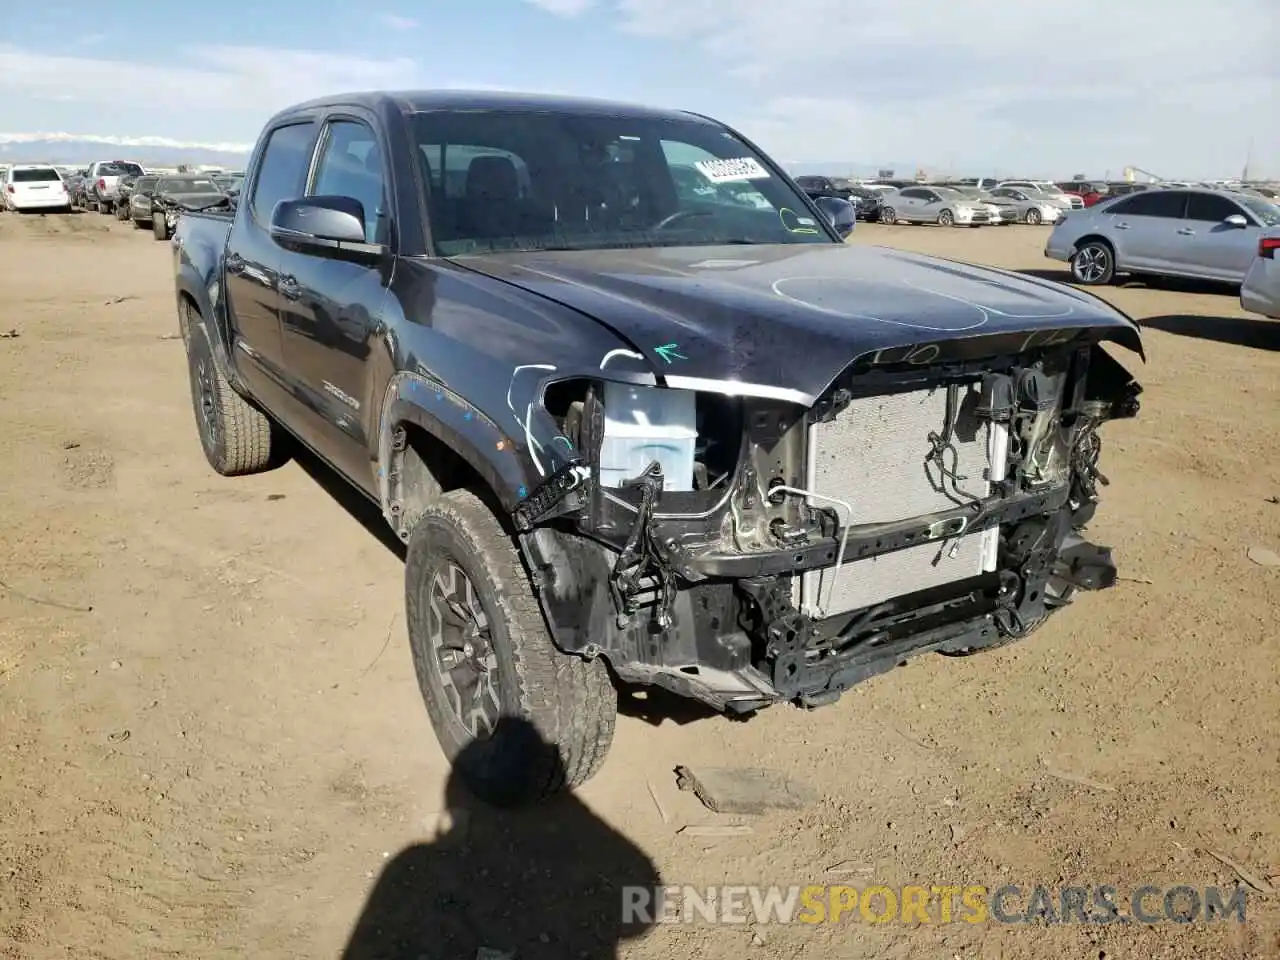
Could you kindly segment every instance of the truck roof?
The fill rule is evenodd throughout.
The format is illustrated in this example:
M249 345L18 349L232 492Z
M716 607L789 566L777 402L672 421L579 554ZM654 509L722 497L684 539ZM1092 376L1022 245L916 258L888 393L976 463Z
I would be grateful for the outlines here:
M628 118L643 118L711 121L691 112L651 107L630 103L583 97L573 97L534 93L448 89L443 90L389 91L365 91L331 95L297 104L279 112L272 120L305 111L344 105L361 106L377 111L393 108L405 113L439 110L538 110L577 114L604 115Z

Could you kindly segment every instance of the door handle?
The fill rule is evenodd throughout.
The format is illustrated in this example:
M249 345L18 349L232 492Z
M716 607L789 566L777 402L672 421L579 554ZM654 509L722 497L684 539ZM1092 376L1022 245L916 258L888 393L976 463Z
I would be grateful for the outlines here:
M1129 229L1129 225L1126 223L1119 223L1115 225L1115 229L1120 230L1125 230Z
M278 282L278 290L281 295L290 300L298 300L302 294L302 290L295 277L291 276L281 277Z
M244 259L236 253L232 253L226 257L225 266L227 272L233 274L240 274L244 271L245 263Z
M1195 236L1195 231L1191 229L1187 228L1182 228L1177 231L1178 235L1190 236Z

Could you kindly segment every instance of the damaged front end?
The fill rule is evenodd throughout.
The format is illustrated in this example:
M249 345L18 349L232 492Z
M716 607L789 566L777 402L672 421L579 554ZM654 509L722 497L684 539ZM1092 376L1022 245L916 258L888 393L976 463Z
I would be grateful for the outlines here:
M812 407L759 395L739 396L730 382L700 393L591 379L559 381L548 386L542 402L583 460L553 475L515 511L522 547L558 647L586 657L605 656L622 680L665 687L727 711L744 712L785 699L813 706L832 701L850 686L924 651L965 654L1026 636L1078 591L1107 588L1116 580L1110 553L1080 537L1107 480L1098 468L1101 423L1137 414L1140 386L1085 330L1052 336L1003 335L881 351L855 360Z

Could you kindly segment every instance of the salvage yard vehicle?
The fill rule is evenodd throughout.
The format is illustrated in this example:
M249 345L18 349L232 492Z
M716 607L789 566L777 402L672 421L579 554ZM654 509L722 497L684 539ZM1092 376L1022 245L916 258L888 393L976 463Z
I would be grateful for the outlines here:
M17 164L10 167L4 175L2 201L4 208L18 212L44 212L52 210L71 211L71 198L59 172L53 166Z
M1053 202L1044 194L1012 187L998 187L991 191L992 196L1013 206L1021 222L1031 225L1038 225L1044 223L1055 224L1065 215L1066 210L1061 204Z
M1038 180L1006 180L997 185L998 188L1014 188L1030 194L1039 194L1066 210L1083 209L1085 204L1082 196L1065 192L1056 184L1050 181Z
M1243 309L1261 314L1273 319L1280 319L1280 259L1277 254L1280 249L1280 226L1272 226L1264 231L1259 238L1257 252L1241 286L1240 303Z
M1280 225L1280 207L1259 198L1210 189L1161 189L1137 192L1073 213L1053 230L1045 246L1045 256L1069 263L1073 280L1082 284L1109 284L1117 274L1172 276L1240 284L1253 263L1263 231Z
M151 225L151 199L157 184L161 178L153 173L136 178L128 193L126 220L130 220L136 228Z
M618 682L662 688L736 715L784 702L828 705L849 687L925 651L964 655L1025 638L1082 591L1110 587L1117 575L1108 550L1081 539L1097 502L1100 425L1137 414L1139 387L1103 342L1142 353L1137 325L1088 293L1004 271L845 243L777 164L734 130L704 116L592 100L448 91L349 95L304 103L272 118L256 144L235 212L184 214L174 237L176 302L201 446L212 469L227 476L267 470L298 440L373 503L406 549L406 622L419 686L440 745L475 793L496 803L530 802L590 778L613 738ZM680 193L671 170L689 165L710 182L752 189L768 209ZM529 721L541 736L532 744L507 717Z
M150 197L149 214L154 237L159 241L171 238L181 213L227 206L228 196L209 176L180 176L160 177Z
M115 199L121 178L128 176L142 176L145 172L142 167L135 162L117 161L100 161L91 163L85 175L85 196L84 201L86 208L105 214L114 212Z
M976 227L992 222L992 215L987 205L981 201L967 196L954 188L939 185L905 187L892 194L886 194L882 201L881 212L881 221L887 223L902 221L909 223L930 223L948 227L958 225Z

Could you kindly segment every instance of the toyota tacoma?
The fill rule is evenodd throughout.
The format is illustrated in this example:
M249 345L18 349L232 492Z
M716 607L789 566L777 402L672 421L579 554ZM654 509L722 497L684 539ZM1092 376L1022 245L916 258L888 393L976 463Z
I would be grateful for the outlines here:
M1117 576L1108 550L1082 538L1101 484L1099 427L1137 412L1139 388L1113 351L1143 352L1136 324L1095 296L1015 273L870 246L847 246L807 194L745 136L703 115L588 100L453 91L346 95L297 105L271 119L255 147L235 209L184 213L173 236L178 310L200 440L210 465L224 476L266 470L299 441L372 502L404 545L408 637L425 705L442 748L477 794L501 803L528 802L582 782L599 769L612 737L619 687L659 687L737 715L786 701L813 708L917 653L968 654L1025 637L1085 590L1109 587ZM679 191L671 171L690 166L711 183L731 185L736 202Z

